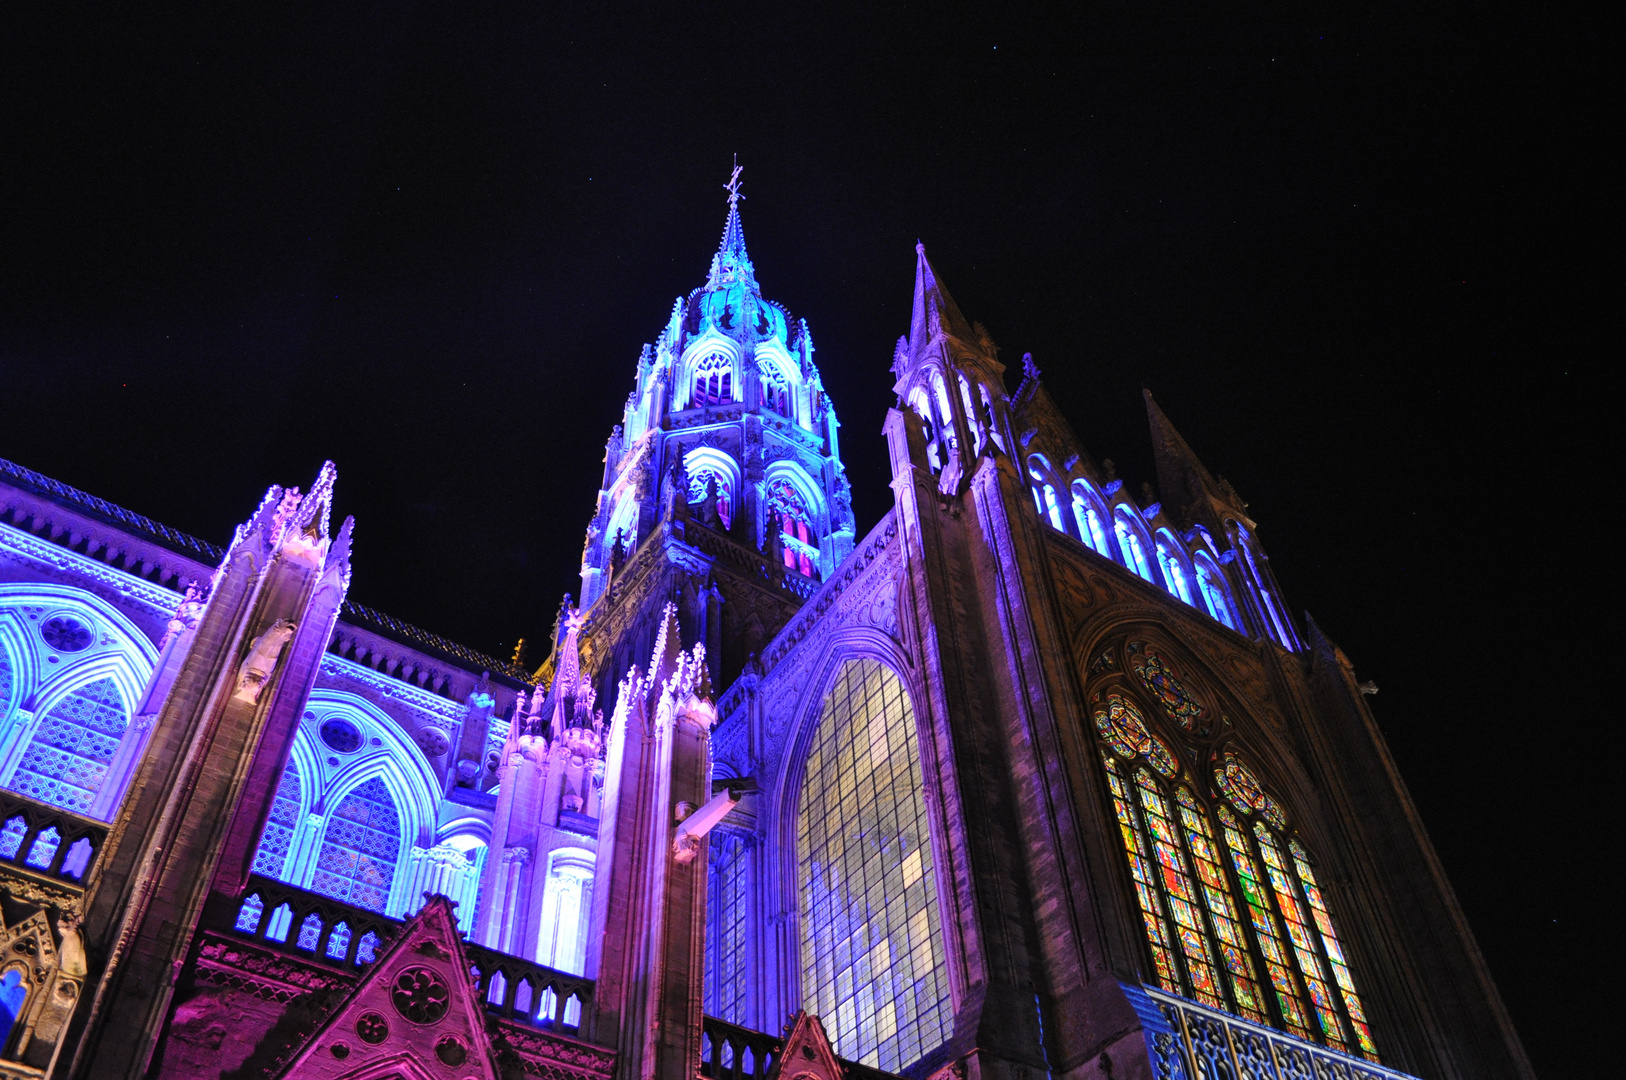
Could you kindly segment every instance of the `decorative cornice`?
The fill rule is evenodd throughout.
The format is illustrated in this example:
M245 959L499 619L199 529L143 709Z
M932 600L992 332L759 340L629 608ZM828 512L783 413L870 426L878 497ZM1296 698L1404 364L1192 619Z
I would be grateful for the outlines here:
M391 699L399 701L419 711L429 713L436 722L452 726L462 719L465 711L464 706L411 684L331 653L324 653L320 673L332 679L348 679L366 686Z
M158 615L167 615L174 611L178 592L117 569L10 525L0 523L0 555L7 555L33 563L36 567L95 583L111 591L117 598L147 605Z

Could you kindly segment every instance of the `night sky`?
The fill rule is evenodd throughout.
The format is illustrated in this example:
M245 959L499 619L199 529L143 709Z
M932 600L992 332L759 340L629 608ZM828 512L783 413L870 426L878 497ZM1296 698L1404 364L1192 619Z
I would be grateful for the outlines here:
M1174 8L1149 18L1130 5L991 22L927 5L788 17L771 6L597 5L587 16L456 5L280 5L262 14L69 8L0 14L0 455L219 544L273 482L306 486L325 457L339 465L338 512L357 516L353 598L505 657L521 635L543 647L562 593L574 590L605 439L675 298L701 284L722 228L731 155L744 164L744 231L766 295L808 319L839 418L861 535L889 505L882 436L893 342L906 331L917 237L969 318L986 324L1014 375L1028 351L1092 455L1113 458L1133 489L1154 478L1139 388L1148 386L1200 455L1247 498L1283 587L1382 689L1373 705L1539 1072L1554 1077L1602 1060L1619 990L1618 893L1590 894L1618 856L1617 716L1618 564L1605 437L1620 419L1598 369L1620 356L1620 213L1604 186L1612 89L1563 17L1531 8L1420 14L1409 5Z

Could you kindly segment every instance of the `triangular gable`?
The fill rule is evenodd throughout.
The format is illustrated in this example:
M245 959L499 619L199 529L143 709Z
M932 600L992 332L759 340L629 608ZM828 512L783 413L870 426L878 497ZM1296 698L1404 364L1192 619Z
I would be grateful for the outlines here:
M277 1074L281 1080L443 1080L447 1076L500 1080L485 1030L485 1017L462 945L451 901L436 895L401 930L390 947L367 970L360 982Z
M801 1010L795 1016L790 1033L786 1036L780 1056L774 1063L764 1080L843 1080L843 1070L836 1057L819 1018Z

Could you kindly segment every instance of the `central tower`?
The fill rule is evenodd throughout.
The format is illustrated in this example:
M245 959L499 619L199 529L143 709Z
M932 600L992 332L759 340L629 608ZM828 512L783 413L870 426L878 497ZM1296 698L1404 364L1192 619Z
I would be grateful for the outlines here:
M835 411L820 382L809 325L763 295L742 232L738 166L730 180L726 223L704 284L676 302L655 343L645 345L637 363L635 385L606 447L602 486L586 538L581 570L582 666L605 692L652 647L661 603L676 602L685 641L704 641L715 673L726 686L853 547L854 527L850 488L840 459Z

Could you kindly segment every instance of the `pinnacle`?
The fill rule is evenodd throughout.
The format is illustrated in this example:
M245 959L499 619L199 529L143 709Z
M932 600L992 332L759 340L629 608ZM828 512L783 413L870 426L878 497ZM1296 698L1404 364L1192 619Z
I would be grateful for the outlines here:
M969 342L977 340L957 305L927 259L923 243L916 241L917 272L909 341L917 349L934 332L948 334Z

